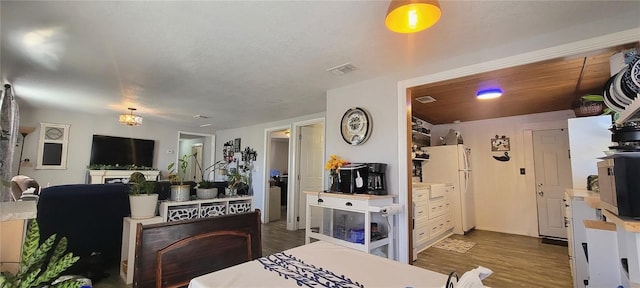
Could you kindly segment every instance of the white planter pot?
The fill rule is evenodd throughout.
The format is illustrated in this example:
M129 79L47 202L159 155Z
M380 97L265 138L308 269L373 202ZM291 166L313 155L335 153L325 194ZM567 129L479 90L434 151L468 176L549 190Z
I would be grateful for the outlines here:
M156 210L158 199L158 194L152 194L148 195L144 194L142 195L129 195L131 215L131 219L145 219L154 217L156 214Z
M196 193L198 199L211 199L217 197L218 193L218 188L210 188L206 189L202 188L197 188Z
M171 188L171 195L170 200L173 201L181 202L182 201L186 201L190 200L190 186L188 185L172 185Z

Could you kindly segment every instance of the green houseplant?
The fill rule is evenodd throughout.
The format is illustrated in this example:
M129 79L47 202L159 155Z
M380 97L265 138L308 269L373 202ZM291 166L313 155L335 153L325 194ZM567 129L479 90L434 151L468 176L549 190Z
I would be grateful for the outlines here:
M156 181L147 181L145 176L140 172L133 172L130 177L130 183L129 198L130 202L131 218L136 219L142 219L151 218L156 215L156 207L158 199L158 194L154 194L154 190L156 185Z
M196 192L197 198L202 199L209 199L217 197L218 192L218 188L214 187L214 181L209 180L207 173L211 168L214 173L215 178L215 169L220 167L225 164L223 160L219 161L203 169L197 159L197 154L194 154L194 160L197 166L200 170L202 177L201 181L196 184L198 184Z
M171 201L186 201L190 199L190 185L185 185L184 182L189 164L189 158L193 157L194 154L186 154L179 158L177 163L170 163L167 168L169 171L169 181L173 184L175 184L171 186Z
M227 175L228 187L231 191L231 195L241 194L245 194L244 191L248 190L249 187L248 182L248 176L243 172L238 169L230 169Z
M29 219L27 226L28 226L23 245L18 272L14 275L8 272L0 272L0 288L35 287L80 287L91 280L77 276L69 277L65 276L59 277L66 269L70 267L79 260L79 256L73 256L73 252L65 253L67 246L67 239L63 236L54 247L56 234L52 235L40 245L40 235L38 225L36 219Z

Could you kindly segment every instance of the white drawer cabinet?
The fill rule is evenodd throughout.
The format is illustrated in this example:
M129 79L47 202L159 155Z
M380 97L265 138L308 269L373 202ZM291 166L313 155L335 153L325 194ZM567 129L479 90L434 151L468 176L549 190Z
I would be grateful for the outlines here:
M412 195L413 203L413 219L414 223L413 238L413 247L414 259L417 259L417 253L429 247L443 238L450 236L453 228L451 198L449 191L444 184L422 183L413 183L413 191Z
M312 239L322 240L380 256L394 259L393 251L394 219L386 219L392 215L386 216L381 213L381 208L391 206L393 202L394 195L343 194L315 192L306 192L306 226L305 237L306 243L310 243Z
M203 199L187 201L164 201L160 203L160 215L164 222L192 219L231 214L250 212L252 208L252 196L234 196L236 197L231 197L208 199Z

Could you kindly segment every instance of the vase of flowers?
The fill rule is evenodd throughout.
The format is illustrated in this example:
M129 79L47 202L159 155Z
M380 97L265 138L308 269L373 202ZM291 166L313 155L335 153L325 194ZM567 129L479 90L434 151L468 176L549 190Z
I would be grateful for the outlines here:
M330 157L327 161L325 165L325 170L329 171L329 180L328 191L339 191L339 185L338 168L350 163L345 160L334 154L335 155L330 155Z

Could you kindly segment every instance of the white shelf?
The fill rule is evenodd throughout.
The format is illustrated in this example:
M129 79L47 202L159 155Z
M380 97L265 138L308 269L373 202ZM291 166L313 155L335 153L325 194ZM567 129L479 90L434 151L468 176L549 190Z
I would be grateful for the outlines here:
M417 135L419 135L427 137L431 137L431 134L429 134L413 130L412 129L412 134Z
M621 124L625 122L637 120L640 120L640 93L636 94L636 98L632 100L631 104L627 105L627 106L624 111L620 113L620 115L619 119L615 121L617 125L618 124Z
M429 161L429 158L412 158L412 161Z

